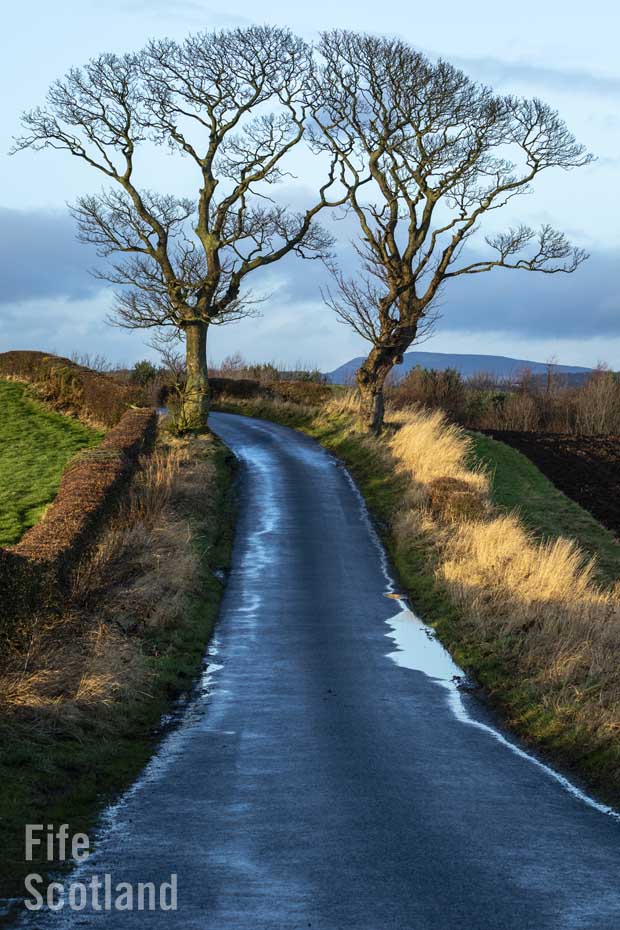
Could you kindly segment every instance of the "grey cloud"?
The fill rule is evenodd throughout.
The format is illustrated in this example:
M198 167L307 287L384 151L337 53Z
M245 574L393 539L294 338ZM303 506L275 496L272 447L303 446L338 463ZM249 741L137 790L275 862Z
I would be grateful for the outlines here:
M533 338L565 338L620 337L620 251L598 251L572 275L547 275L499 269L481 275L467 276L447 282L441 299L442 328L475 332L492 331Z
M476 276L465 276L447 282L441 295L439 331L495 332L528 339L586 339L596 337L620 337L620 252L599 250L575 274L550 276L499 269ZM72 219L62 212L0 210L0 238L3 244L0 260L0 330L6 337L19 332L42 343L59 325L68 333L72 314L77 324L84 320L85 305L92 307L91 332L101 326L111 300L111 293L104 294L101 284L86 273L94 258L91 250L75 241ZM318 313L313 319L316 340L330 317L328 309L321 309L321 289L330 279L321 262L301 260L291 256L252 279L252 290L272 295L262 307L267 332L276 305L280 343L284 349L284 336L296 330L296 320L300 311ZM346 274L354 274L358 266L349 242L357 234L354 222L349 218L328 224L338 238L338 259ZM304 351L304 327L298 337L300 354ZM45 302L52 304L46 312Z
M120 366L144 357L156 355L145 346L146 340L141 333L122 330L109 326L104 322L109 302L107 294L101 294L94 298L69 303L62 299L34 300L0 307L0 352L16 349L33 349L68 356L75 353L101 354Z
M0 273L2 284L0 291L0 304L8 304L29 299L63 297L73 300L83 299L94 295L102 286L87 272L94 260L93 250L76 241L74 223L66 212L41 210L25 211L0 207L0 240L3 244L0 256Z
M615 98L620 96L620 78L594 74L590 72L567 69L556 69L525 62L507 62L491 57L478 58L452 58L451 62L478 79L490 84L497 88L508 89L516 83L525 83L535 88L545 87L554 90Z
M460 277L446 282L439 300L440 319L437 331L497 332L520 338L541 339L620 337L620 249L597 249L575 273L549 275L504 269L496 269L487 273ZM321 262L306 262L290 256L260 279L268 291L270 280L279 283L273 298L280 303L288 302L292 306L294 302L321 303L321 290L332 281ZM335 236L337 262L346 275L353 276L359 271L359 262L350 243L358 238L357 220L350 213L336 222L327 212L320 219ZM461 264L489 257L473 247L462 255Z

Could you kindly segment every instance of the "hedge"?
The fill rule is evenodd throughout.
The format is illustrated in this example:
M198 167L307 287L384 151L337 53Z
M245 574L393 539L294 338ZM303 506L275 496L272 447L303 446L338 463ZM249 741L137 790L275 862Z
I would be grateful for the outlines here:
M16 351L0 353L0 377L12 377L32 383L41 398L59 409L81 416L89 417L106 426L117 424L127 409L143 401L142 392L138 386L123 383L110 374L97 372L75 363L68 359L35 351Z
M210 378L209 383L214 400L223 395L243 399L262 397L279 398L290 402L315 406L326 402L332 395L332 390L329 385L308 381L274 381L262 382L250 379Z

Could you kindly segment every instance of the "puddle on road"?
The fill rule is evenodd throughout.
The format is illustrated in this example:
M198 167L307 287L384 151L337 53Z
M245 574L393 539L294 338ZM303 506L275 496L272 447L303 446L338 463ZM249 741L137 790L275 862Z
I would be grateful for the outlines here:
M472 716L463 700L460 685L468 680L463 671L437 639L432 629L425 625L408 607L404 600L398 599L402 609L397 615L385 621L390 630L386 635L398 648L386 655L398 666L421 672L434 680L448 691L448 704L455 717L462 723L485 733L514 754L534 765L555 781L567 792L590 807L620 822L620 812L593 799L562 775L495 729ZM393 582L389 579L391 587Z
M430 677L448 682L463 677L463 673L426 625L400 601L403 606L399 613L385 621L392 631L385 635L394 642L396 649L388 655L397 665L422 672Z

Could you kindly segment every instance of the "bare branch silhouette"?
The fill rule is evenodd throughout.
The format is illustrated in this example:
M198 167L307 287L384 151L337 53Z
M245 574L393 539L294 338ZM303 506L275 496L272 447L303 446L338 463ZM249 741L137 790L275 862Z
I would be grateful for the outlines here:
M392 368L410 345L427 332L436 316L437 296L449 278L501 268L554 273L571 273L588 257L583 250L573 247L563 234L545 225L538 233L524 225L486 238L490 258L467 262L463 249L489 214L529 191L536 176L550 168L572 169L588 164L591 158L572 136L555 111L541 101L496 95L446 62L431 62L404 42L343 31L324 32L320 43L321 65L315 76L315 107L310 139L315 152L328 152L337 159L336 180L347 193L348 208L358 219L362 244L358 250L363 264L361 281L346 280L333 269L337 293L326 292L327 302L342 320L373 345L369 355L357 374L357 383L363 397L369 429L380 431L383 420L383 385Z
M317 214L328 204L337 159L327 158L327 176L312 205L299 213L278 204L265 193L287 175L286 158L303 137L311 101L307 92L314 67L310 47L286 30L264 26L192 35L183 42L152 41L138 55L102 55L51 85L46 106L23 115L25 133L14 149L62 148L101 172L111 187L100 193L79 198L73 209L82 241L94 244L102 257L114 258L100 275L118 286L114 319L128 328L172 327L186 337L187 389L194 399L186 405L188 427L205 425L208 406L206 341L209 324L230 322L256 312L257 301L246 288L247 276L292 252L303 258L326 258L333 240L317 223ZM198 193L192 200L151 191L138 184L137 152L145 144L168 145L173 153L192 159L197 173Z

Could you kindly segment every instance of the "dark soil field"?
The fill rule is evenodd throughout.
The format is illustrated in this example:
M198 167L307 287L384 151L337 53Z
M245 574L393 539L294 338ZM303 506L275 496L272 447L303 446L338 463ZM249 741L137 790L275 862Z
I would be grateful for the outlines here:
M556 434L489 430L484 433L495 439L508 444L529 458L558 488L592 514L605 526L620 535L620 437L593 437Z

